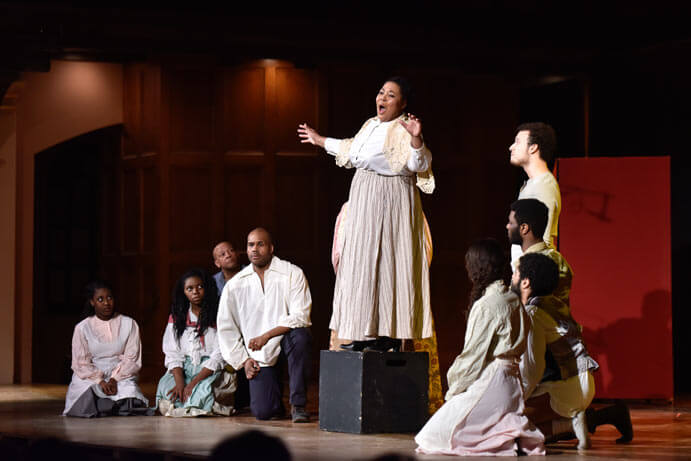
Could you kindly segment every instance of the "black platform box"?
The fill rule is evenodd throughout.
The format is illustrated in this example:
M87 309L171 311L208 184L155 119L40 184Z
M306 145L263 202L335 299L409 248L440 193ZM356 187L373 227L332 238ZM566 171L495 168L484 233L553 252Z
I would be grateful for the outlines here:
M422 427L428 418L428 354L424 352L359 352L322 350L320 356L319 401L319 425L321 430L350 433L415 432Z

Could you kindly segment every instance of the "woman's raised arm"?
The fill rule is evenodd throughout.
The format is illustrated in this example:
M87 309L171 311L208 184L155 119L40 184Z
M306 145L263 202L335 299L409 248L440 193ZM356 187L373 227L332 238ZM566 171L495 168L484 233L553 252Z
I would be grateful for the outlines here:
M309 143L320 147L324 147L326 138L320 135L315 130L305 123L303 123L298 126L297 134L301 138L300 143Z

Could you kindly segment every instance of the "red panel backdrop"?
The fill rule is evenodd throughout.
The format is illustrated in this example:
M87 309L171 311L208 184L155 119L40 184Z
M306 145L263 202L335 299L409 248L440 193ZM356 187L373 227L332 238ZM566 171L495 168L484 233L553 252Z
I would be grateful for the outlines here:
M669 157L561 159L558 167L563 209L560 220L560 250L571 265L575 274L572 295L572 312L577 321L583 325L583 335L590 352L602 367L596 374L597 398L671 399L673 394L672 324L671 311L670 169Z

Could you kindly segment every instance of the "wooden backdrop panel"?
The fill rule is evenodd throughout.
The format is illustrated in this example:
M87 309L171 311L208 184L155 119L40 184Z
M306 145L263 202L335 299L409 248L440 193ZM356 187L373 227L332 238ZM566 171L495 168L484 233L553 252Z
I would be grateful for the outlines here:
M159 115L160 99L160 73L158 67L148 64L134 64L125 67L123 88L124 98L124 121L126 129L123 136L123 152L126 157L140 155L144 153L159 152L159 141L160 119Z
M123 89L123 115L125 126L128 127L123 135L122 152L125 157L132 156L136 156L143 148L141 140L141 131L140 131L142 115L142 88L141 75L143 64L135 65L126 66L124 70Z
M212 150L214 146L214 131L215 81L213 71L204 69L177 69L173 67L167 69L166 76L170 91L169 99L170 111L170 144L172 152L185 152L208 151Z
M160 152L160 144L161 118L160 114L161 98L161 72L159 67L151 64L147 64L142 71L140 77L140 98L142 111L141 114L140 125L141 153L156 153Z
M142 222L141 228L142 234L142 252L148 254L155 252L157 245L157 229L159 217L160 185L155 167L142 168L141 174L142 176L142 214L141 218Z
M321 134L328 135L339 139L353 137L366 119L370 118L376 115L375 99L384 79L389 77L376 66L336 65L328 69L327 86L327 100L328 114L326 127L318 127L326 129Z
M169 309L168 305L161 302L160 296L156 289L154 274L159 270L159 265L155 259L143 259L139 264L138 276L141 289L139 296L139 308L134 317L139 324L142 343L142 362L147 365L141 370L140 381L145 382L156 382L164 372L162 369L161 344L165 323Z
M141 191L139 173L137 169L126 169L123 171L122 186L122 198L123 234L122 247L124 252L129 253L136 253L140 250L141 220L141 209L140 205Z
M129 315L136 319L140 310L140 291L142 290L140 270L140 260L135 256L126 256L121 259L118 269L117 278L114 282L117 286L115 295L118 308L122 313Z
M300 255L302 260L306 262L312 260L317 251L318 221L319 223L318 204L319 191L317 187L318 177L316 161L311 158L278 157L277 170L280 172L277 176L276 194L279 199L276 218L276 235L281 237L281 249L285 253Z
M210 168L194 166L172 166L170 170L171 189L170 218L170 247L173 252L183 250L208 250L209 243L212 239L212 233L208 222L212 214L216 212L211 206L212 183L211 185L212 172Z
M235 151L260 152L264 150L265 88L265 69L260 67L226 69L223 73L223 84L220 103L221 111L218 130L222 142L221 151Z
M256 226L265 225L264 209L265 195L264 166L260 163L246 164L231 161L224 166L224 205L222 210L224 217L224 236L236 246L236 250L245 251L247 233Z
M103 171L100 195L101 212L100 215L100 237L101 259L115 255L119 252L120 218L120 195L119 191L120 171L120 152L116 151L110 155L104 154L104 158L102 164Z
M314 152L314 148L310 145L305 145L298 142L296 131L298 124L311 120L318 120L318 89L316 72L312 70L278 67L276 71L276 99L275 103L276 117L276 132L272 134L278 151L303 151Z

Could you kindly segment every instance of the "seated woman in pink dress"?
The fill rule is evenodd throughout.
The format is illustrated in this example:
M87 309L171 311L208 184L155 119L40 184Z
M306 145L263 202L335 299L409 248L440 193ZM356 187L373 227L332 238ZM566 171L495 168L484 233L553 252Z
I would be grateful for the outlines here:
M137 385L137 376L141 366L141 343L137 323L131 318L116 311L112 290L106 282L96 281L86 286L85 312L88 316L75 326L72 342L72 362L73 376L67 392L64 416L91 417L115 415L154 414L147 408L148 402Z
M518 297L507 288L508 262L500 245L495 240L485 240L472 244L465 256L466 269L473 285L463 351L455 360L447 375L449 387L445 403L430 419L415 438L420 453L466 456L516 456L519 449L530 455L544 455L544 435L532 425L524 414L524 401L519 366L520 357L525 350L530 322Z

